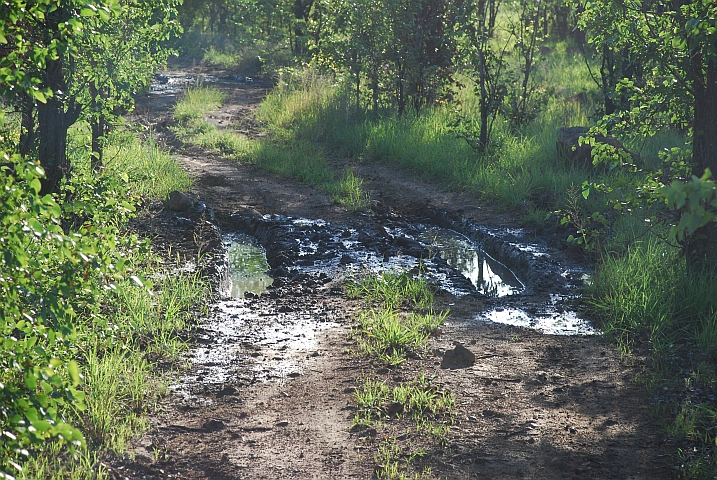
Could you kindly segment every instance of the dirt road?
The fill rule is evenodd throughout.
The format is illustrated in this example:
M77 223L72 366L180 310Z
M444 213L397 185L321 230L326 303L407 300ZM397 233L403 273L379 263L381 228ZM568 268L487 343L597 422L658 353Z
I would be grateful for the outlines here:
M212 222L223 232L249 233L266 249L275 282L265 295L219 300L192 337L191 369L179 379L152 419L150 432L134 444L132 457L109 465L113 478L246 479L369 479L374 474L376 445L382 440L350 428L355 409L353 391L367 375L395 383L423 371L456 396L455 420L444 443L427 452L421 461L433 468L429 478L466 479L665 479L674 477L665 434L648 415L649 400L635 379L642 369L639 356L626 361L599 335L549 335L535 329L490 322L488 312L518 311L548 319L548 307L560 313L568 306L551 304L551 288L567 299L577 283L569 275L585 268L558 246L560 242L539 232L521 232L512 215L498 213L461 194L444 192L376 164L355 166L375 200L371 214L350 214L333 205L325 195L285 178L279 178L253 166L239 164L186 145L181 151L167 129L173 97L154 95L140 100L137 120L151 125L160 139L166 141L195 180L191 193L213 210ZM435 226L455 228L456 224L519 252L533 247L541 250L513 268L517 275L531 278L523 292L497 299L479 292L443 291L437 299L452 312L440 335L431 339L429 353L389 370L356 353L350 330L361 302L343 296L341 286L346 269L360 268L361 258L352 247L399 259L411 257L396 246L396 236ZM229 96L224 108L212 115L216 124L255 134L252 112L267 90L266 84L233 81L230 73L213 72ZM210 219L179 221L176 213L159 209L140 222L160 249L169 246L190 258L196 258L198 224ZM311 259L330 263L329 274L302 270L303 255L291 245L302 245L305 239L330 250L325 256L318 248ZM475 365L458 368L441 368L442 357L458 340L476 355ZM343 236L357 240L344 251L330 239ZM222 257L224 245L215 243L214 256ZM411 442L410 432L397 441ZM455 270L440 278L455 278ZM193 72L172 72L179 77Z

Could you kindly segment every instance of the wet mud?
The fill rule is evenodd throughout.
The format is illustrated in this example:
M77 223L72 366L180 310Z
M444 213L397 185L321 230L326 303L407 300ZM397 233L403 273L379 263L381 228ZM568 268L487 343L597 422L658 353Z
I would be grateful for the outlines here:
M350 430L355 404L352 392L368 375L392 383L424 372L457 396L456 420L444 445L427 456L435 478L554 479L662 479L673 478L665 435L649 416L647 397L634 380L641 370L639 357L626 363L592 324L579 313L580 290L591 269L552 235L543 235L514 224L511 216L498 213L456 193L446 193L384 167L357 168L376 199L370 212L349 214L307 187L178 143L167 131L167 108L148 96L143 120L155 125L166 142L178 149L178 158L197 181L192 192L207 208L196 215L180 214L158 207L133 227L151 237L158 248L169 246L189 259L203 248L199 268L214 285L217 299L190 337L189 366L171 385L171 394L152 418L150 432L134 443L132 455L109 463L112 478L255 479L373 479L375 440ZM452 313L439 335L432 338L427 353L391 370L357 353L351 330L361 303L344 296L343 281L363 273L401 269L425 276L438 288L438 305ZM255 104L247 91L252 86L222 83L230 98L229 110L237 126L247 124ZM446 359L457 343L474 354L476 364L452 366Z

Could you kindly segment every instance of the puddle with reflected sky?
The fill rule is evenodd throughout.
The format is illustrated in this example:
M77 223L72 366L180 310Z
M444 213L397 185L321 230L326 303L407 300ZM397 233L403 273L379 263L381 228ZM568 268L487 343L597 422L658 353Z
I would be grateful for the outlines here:
M422 234L421 239L440 251L442 256L450 266L454 268L470 280L479 292L490 297L503 297L520 293L524 290L525 286L508 267L490 256L477 245L466 237L454 231L438 228L432 228Z
M264 293L274 280L266 274L270 269L264 248L259 246L257 242L247 235L232 235L225 237L224 241L226 246L229 264L229 281L228 296L237 299L242 299L247 291L257 295Z

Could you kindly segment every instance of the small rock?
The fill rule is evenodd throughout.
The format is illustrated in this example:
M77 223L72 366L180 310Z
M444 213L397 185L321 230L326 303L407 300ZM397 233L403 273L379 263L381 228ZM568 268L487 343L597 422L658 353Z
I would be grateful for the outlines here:
M566 160L573 165L581 167L593 167L592 146L586 143L579 145L579 139L587 134L589 130L587 127L564 127L559 129L556 145L558 155ZM632 155L618 140L611 136L596 135L595 140L595 144L604 144L609 145L614 148L628 159L632 159Z
M475 365L475 354L468 349L459 342L455 342L455 348L451 350L447 350L444 354L441 363L441 369L466 368Z
M188 195L181 192L175 190L169 193L168 197L165 203L166 207L170 210L180 212L186 212L194 203L194 199Z
M205 430L213 432L216 431L222 430L225 426L225 425L221 420L217 420L211 419L209 420L203 424L202 428Z

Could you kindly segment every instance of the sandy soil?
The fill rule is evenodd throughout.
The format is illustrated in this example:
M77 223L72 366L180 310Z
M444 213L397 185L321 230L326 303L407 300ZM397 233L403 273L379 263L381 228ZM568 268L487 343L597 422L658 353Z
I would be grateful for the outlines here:
M649 415L649 400L635 379L642 369L639 357L622 360L618 352L600 336L557 336L495 323L472 321L485 302L478 296L454 296L444 292L437 298L451 309L451 316L441 335L431 339L430 352L390 371L351 351L356 347L349 334L360 303L342 296L338 279L307 283L299 279L272 290L271 295L235 300L235 307L256 315L267 325L282 325L288 314L314 320L326 326L311 334L313 341L296 348L282 348L280 343L246 339L233 345L244 360L233 365L222 381L203 382L204 365L195 365L183 378L184 386L166 398L151 419L151 430L134 444L131 455L108 463L113 478L250 479L369 479L374 475L374 455L378 439L350 429L355 407L352 391L369 374L394 384L423 370L436 377L434 381L456 395L458 405L448 439L429 453L423 462L433 467L432 478L463 479L667 479L675 476L666 435ZM157 95L140 99L137 120L151 125L195 180L191 193L215 210L215 223L222 231L232 227L233 215L274 214L324 220L339 228L355 228L381 221L381 215L350 214L334 206L325 195L292 181L269 174L253 166L241 165L187 145L181 149L168 131L170 98ZM500 214L458 193L447 193L391 170L374 164L357 166L380 208L407 219L425 215L427 211L443 211L476 224L498 227L517 227L514 215ZM268 87L259 82L220 84L230 96L226 106L212 116L215 122L253 135L260 131L251 115ZM148 212L137 228L151 235L160 249L169 245L190 257L197 244L172 221L172 213L160 209ZM477 356L475 366L441 369L441 358L458 340ZM200 326L192 349L228 348L213 339L210 328ZM272 367L286 361L297 367L287 373ZM557 247L553 254L568 261L568 252ZM213 72L217 77L231 76L231 72Z

